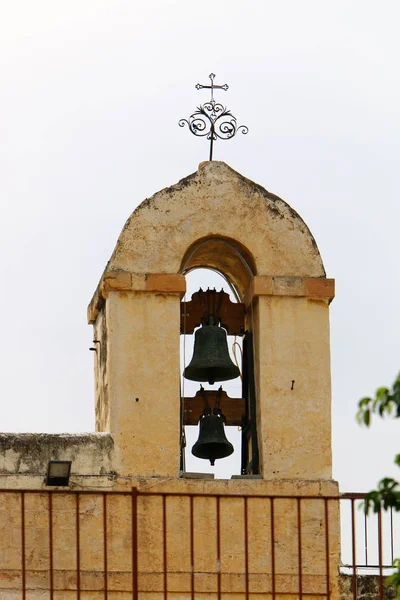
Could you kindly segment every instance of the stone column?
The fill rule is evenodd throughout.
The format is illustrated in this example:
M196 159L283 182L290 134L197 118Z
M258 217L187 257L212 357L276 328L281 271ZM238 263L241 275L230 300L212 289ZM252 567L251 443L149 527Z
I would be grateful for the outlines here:
M160 275L152 274L139 278L127 272L111 277L108 273L103 288L104 303L99 312L103 317L92 315L92 322L99 321L103 330L101 343L106 345L106 352L102 352L104 365L97 368L97 425L111 432L115 445L115 469L120 476L178 476L180 451L179 443L180 433L180 301L185 289L185 278L180 275Z
M332 475L331 444L331 390L329 324L329 300L333 295L333 280L292 277L257 277L253 279L252 300L248 309L250 328L254 328L255 351L255 372L257 392L258 434L262 475L266 479L330 479Z

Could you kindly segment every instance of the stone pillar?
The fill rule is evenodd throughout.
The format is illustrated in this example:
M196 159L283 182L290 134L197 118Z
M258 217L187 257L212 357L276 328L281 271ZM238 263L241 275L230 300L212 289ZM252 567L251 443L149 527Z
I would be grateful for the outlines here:
M101 348L97 351L96 386L97 391L96 408L96 420L98 429L107 430L112 434L115 444L115 469L120 476L152 476L177 477L179 473L180 445L180 355L179 348L180 326L180 299L185 290L185 277L178 275L149 275L138 280L128 272L111 278L108 274L102 293L104 300L98 314L90 313Z
M331 395L329 317L329 299L333 297L333 280L292 277L257 277L253 279L252 298L249 308L249 327L254 329L255 349L255 372L257 392L258 432L262 476L267 479L330 479L332 475L331 444Z

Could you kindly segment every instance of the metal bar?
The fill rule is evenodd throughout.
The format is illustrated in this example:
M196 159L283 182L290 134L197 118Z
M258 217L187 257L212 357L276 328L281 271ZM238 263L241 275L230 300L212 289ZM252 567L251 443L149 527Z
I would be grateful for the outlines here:
M367 564L369 565L361 564L355 564L356 568L372 570L370 569L379 569L380 564ZM389 564L383 564L381 569L392 569L393 565ZM341 567L346 568L352 568L354 564L341 564Z
M22 599L25 600L26 598L26 581L25 558L25 492L21 492L21 559L22 581Z
M390 530L391 550L391 562L393 565L394 557L394 531L393 526L394 528L393 521L393 507L390 507Z
M243 338L243 344L242 349L243 353L242 364L242 396L245 402L245 411L242 417L241 447L241 474L245 475L247 471L247 467L249 458L248 432L250 427L249 418L249 394L248 371L248 349L247 351L248 343L247 339L248 337L248 333L246 333Z
M226 494L181 492L164 492L138 491L136 495L145 496L161 496L186 497L190 496L197 497L220 497L239 498L243 499L244 494ZM271 499L294 499L298 497L308 499L321 500L321 495L315 495L293 496L287 495L273 495L247 494L248 498ZM365 498L365 493L351 495L347 494L329 495L323 497L330 500L352 499L361 499ZM77 491L75 490L52 490L52 494L84 495L88 494L93 496L96 492L84 490ZM40 494L51 493L45 490L23 489L18 491L19 493ZM114 495L119 495L130 496L132 492L120 491L111 491L107 494ZM0 489L0 493L16 493L16 489Z
M248 600L249 596L249 559L248 536L248 498L244 496L244 532L245 554L245 596L246 600Z
M330 597L330 554L329 549L330 551L329 536L329 519L328 504L328 500L324 499L324 508L325 530L325 546L326 568L326 596L328 600Z
M272 600L275 600L276 596L275 583L275 555L274 532L274 499L272 496L270 499L270 518L271 540L271 566L272 588Z
M81 495L86 495L84 494L92 495L97 492L85 490L70 490L56 489L49 491L50 490L22 488L18 490L9 488L5 489L0 489L0 493L14 493L18 492L21 493L38 494L42 494L50 493L54 495L56 494ZM116 495L131 495L131 492L123 491L110 491L109 494Z
M355 517L355 513L354 498L351 498L351 517L352 539L352 561L353 565L352 578L352 584L353 600L357 600L357 589L356 564L356 540Z
M259 459L258 440L256 423L257 419L257 414L256 405L257 401L256 396L256 392L254 368L253 337L253 333L248 332L248 365L249 399L250 417L251 439L252 458L251 459L251 470L253 474L259 474Z
M108 596L108 571L107 540L107 495L104 491L103 496L103 541L104 563L104 596L105 600L107 600Z
M250 431L250 422L246 423L248 424L242 425L241 423L242 431L246 434L248 434ZM246 417L246 415L242 415L242 417ZM243 424L243 419L242 422Z
M218 568L217 575L217 600L221 600L221 539L220 516L220 497L217 497L216 500L217 524L217 570Z
M131 508L132 530L132 600L138 600L138 539L137 534L138 530L137 523L137 502L138 492L137 488L133 487L131 491Z
M303 595L306 595L308 599L308 597L316 597L320 599L321 599L321 596L325 597L325 595L320 593L321 592L311 592L307 591L307 593ZM290 592L279 592L279 596L281 597L288 596L291 598L296 597Z
M52 500L52 495L53 494L49 493L48 498L49 525L49 565L50 571L49 578L50 596L50 600L53 600L54 596L54 588L53 565L53 522L52 515L53 511Z
M195 595L194 566L194 520L193 505L194 501L193 497L190 497L190 555L190 560L191 582L191 599L194 600Z
M138 491L136 495L171 496L177 497L182 496L186 497L190 496L197 497L218 497L243 498L245 494L226 494L181 492L166 492ZM247 494L247 497L265 499L265 498L284 499L294 499L298 497L308 499L321 499L321 495L306 495L302 496L292 495L273 495ZM365 498L365 493L351 495L347 494L329 495L323 497L330 500L352 499L361 499ZM97 492L83 490L79 491L71 490L51 490L52 494L84 495L87 494L92 495ZM26 489L18 490L19 493L26 493L33 494L38 493L43 494L51 492L42 490ZM120 491L111 491L107 494L114 495L119 495L130 496L132 492ZM0 493L16 493L16 489L0 489Z
M364 511L364 536L365 556L365 564L368 565L368 534L367 530L368 528L367 519L367 515Z
M364 499L366 495L366 493L362 492L350 492L346 493L341 493L340 496L341 499Z
M77 580L77 600L80 600L81 595L80 594L80 536L80 529L79 506L80 497L79 493L76 496L76 546Z
M167 600L168 593L167 590L167 526L166 503L166 495L163 495L163 505L162 503L163 509L163 585L164 589L163 592L164 600Z
M191 497L189 496L200 498L208 497L213 498L238 498L242 499L245 497L257 499L278 499L276 500L285 499L293 500L299 498L303 498L309 500L321 500L321 495L306 495L302 496L298 495L273 495L251 494L234 494L212 493L180 492L174 492L140 491L137 495L146 496L155 496L162 497L160 496L173 497ZM323 497L330 500L340 500L342 496L336 495L328 495Z
M299 600L302 600L303 593L302 590L302 560L301 527L301 499L297 497L297 517L298 539L298 566L299 588Z
M213 151L214 133L214 126L212 123L210 133L211 134L210 143L210 151L209 160L212 161L213 159Z
M379 600L383 600L383 574L382 561L383 563L382 556L382 509L380 508L378 515L378 551L379 573Z
M249 423L248 424L246 420L247 418L245 414L242 415L241 436L241 474L246 476L248 461L248 438L247 431Z

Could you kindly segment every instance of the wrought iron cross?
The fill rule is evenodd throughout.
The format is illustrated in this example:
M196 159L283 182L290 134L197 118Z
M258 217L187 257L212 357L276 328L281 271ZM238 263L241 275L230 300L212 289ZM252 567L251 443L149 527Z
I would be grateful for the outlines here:
M211 73L209 76L211 85L196 84L196 90L207 89L211 89L211 100L199 106L193 114L187 119L181 119L178 126L183 127L187 124L190 130L194 135L202 137L206 136L210 143L210 151L209 160L213 161L213 142L218 139L229 139L235 136L238 130L247 135L248 131L247 126L237 126L236 119L228 109L221 104L216 102L214 98L214 89L228 90L228 84L220 85L214 85L215 74Z
M227 84L219 85L214 85L215 73L210 73L209 77L211 81L211 85L204 85L197 83L195 87L197 90L204 89L211 89L211 101L214 101L214 97L213 95L214 89L221 89L225 91L226 91L230 88Z

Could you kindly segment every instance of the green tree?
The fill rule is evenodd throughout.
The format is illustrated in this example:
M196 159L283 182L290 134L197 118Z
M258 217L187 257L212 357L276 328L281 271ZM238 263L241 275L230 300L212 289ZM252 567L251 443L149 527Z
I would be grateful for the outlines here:
M391 389L384 387L379 388L376 392L375 397L365 397L360 400L358 404L357 420L361 424L369 427L371 422L371 417L375 414L381 417L388 416L394 418L400 418L400 373L396 379ZM392 507L396 511L400 511L400 485L398 481L392 478L385 477L378 484L377 489L369 492L364 501L364 510L367 515L371 509L375 512L379 512L380 508L387 510ZM386 583L395 587L397 591L397 598L400 600L400 559L395 559L393 566L397 569L392 573L394 574L387 578ZM400 454L397 454L394 461L396 465L400 466Z

